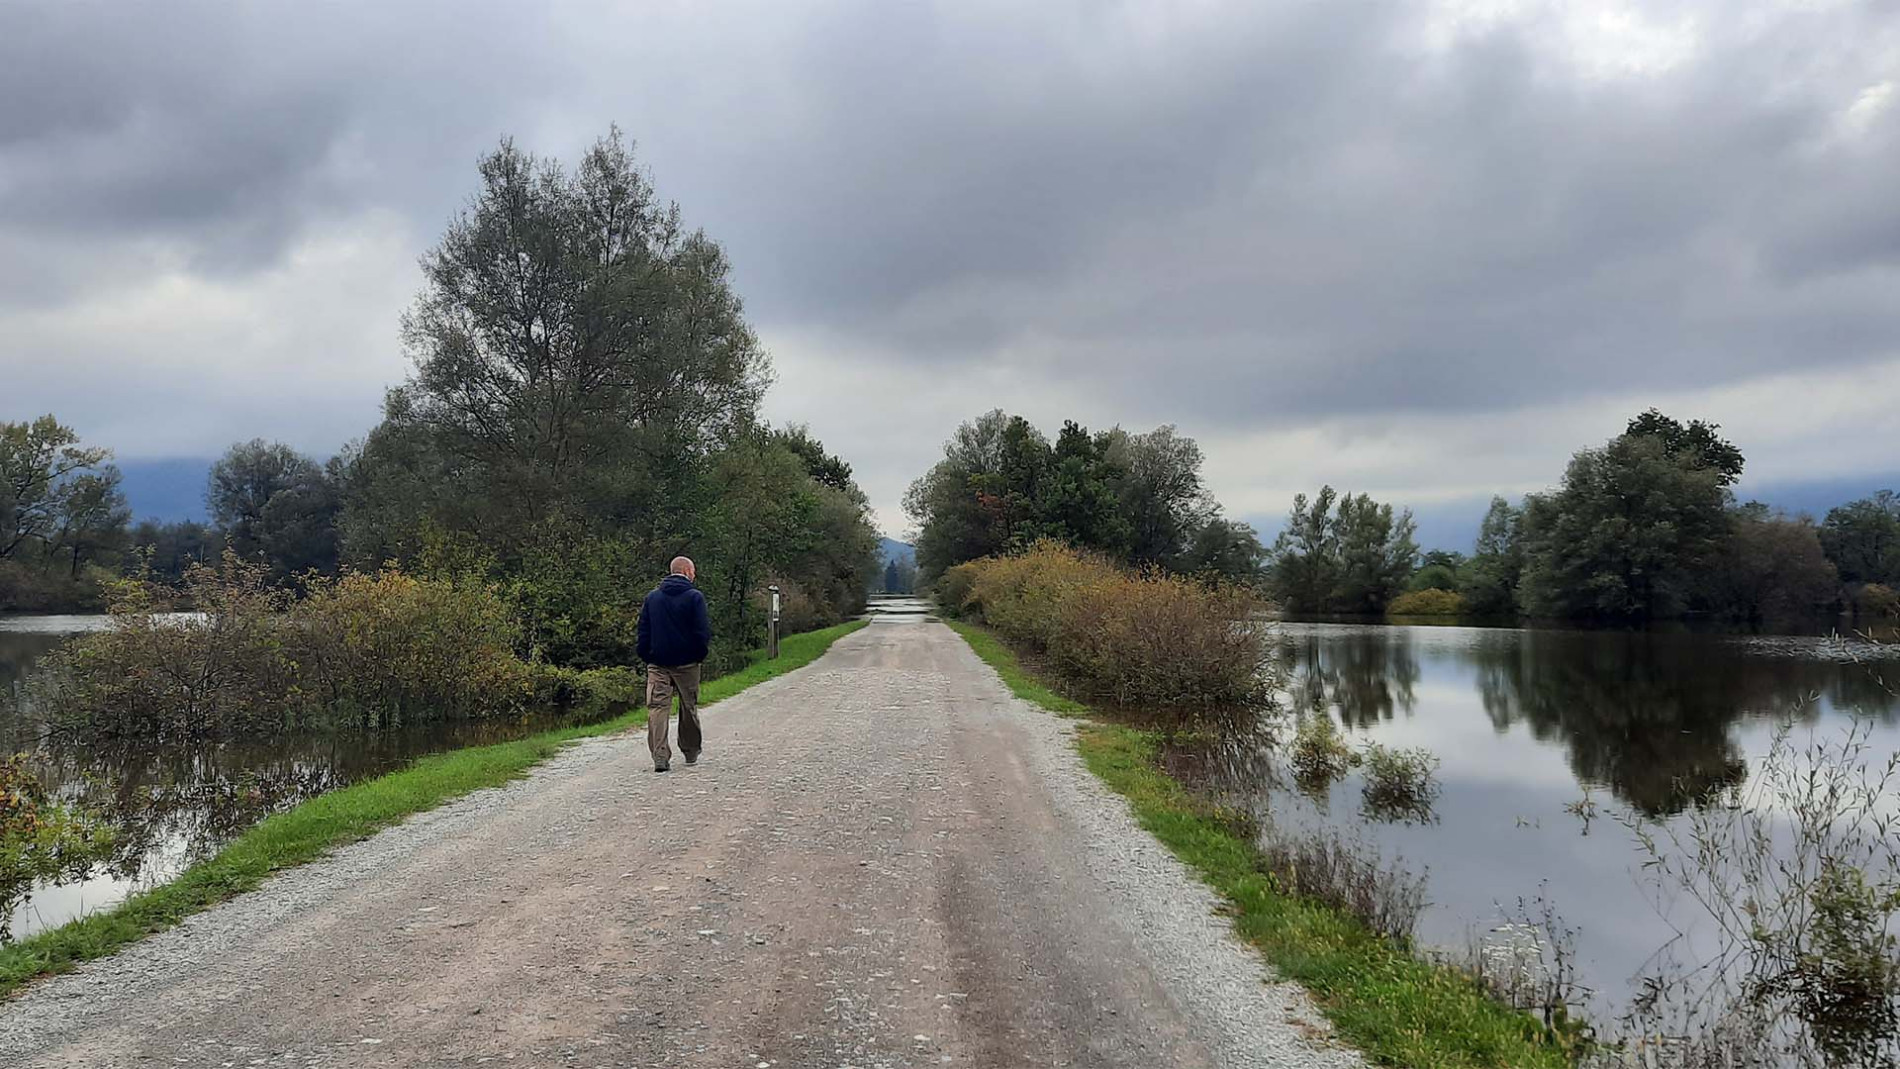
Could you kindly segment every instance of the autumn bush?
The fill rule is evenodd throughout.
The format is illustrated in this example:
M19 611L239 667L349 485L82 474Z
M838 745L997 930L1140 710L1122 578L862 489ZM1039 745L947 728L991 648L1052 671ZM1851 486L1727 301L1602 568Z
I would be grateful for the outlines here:
M507 603L486 585L422 579L391 568L374 574L347 573L338 578L318 580L290 612L288 634L303 700L314 701L330 718L381 727L423 720L490 717L520 707L529 683L528 666L513 655L519 629Z
M942 614L953 617L961 617L969 611L971 595L978 574L977 561L949 567L931 587L930 592Z
M1900 617L1900 593L1887 586L1877 583L1869 583L1862 586L1856 594L1854 600L1855 609L1863 615L1889 618Z
M42 881L83 879L109 857L113 843L112 827L92 813L59 803L38 779L24 754L0 759L0 942L9 938L7 920L34 885Z
M439 720L488 718L521 709L533 699L537 682L533 667L516 657L517 624L504 597L484 584L415 577L393 569L314 581L306 597L294 601L270 583L263 567L227 554L218 564L194 565L185 576L186 595L198 611L182 615L160 613L161 592L140 581L121 584L111 608L111 628L80 637L48 656L26 685L27 704L53 734L84 740L176 741L256 737L307 727L383 726Z
M1011 640L1047 658L1050 667L1078 689L1125 705L1141 704L1171 711L1198 711L1251 706L1263 700L1267 628L1256 594L1246 588L1190 579L1154 571L1131 572L1104 559L1044 541L1019 554L970 562L949 570L937 591L941 601L960 593L960 601L945 607L976 616Z
M228 555L215 565L197 564L185 574L186 594L200 611L181 617L161 612L167 602L153 584L133 581L119 585L110 604L111 628L78 637L44 658L24 687L31 710L46 721L52 734L92 741L117 740L148 742L217 738L280 730L303 713L292 699L297 693L297 669L280 618L288 603L287 595L265 583L263 569Z
M1387 613L1392 616L1459 616L1466 611L1465 599L1457 592L1439 589L1422 589L1401 594L1388 604Z

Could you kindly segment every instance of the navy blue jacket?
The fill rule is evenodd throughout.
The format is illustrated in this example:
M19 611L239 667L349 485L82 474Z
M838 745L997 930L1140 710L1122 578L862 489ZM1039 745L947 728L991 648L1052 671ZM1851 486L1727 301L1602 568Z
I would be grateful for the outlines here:
M711 633L710 617L704 596L687 577L675 574L668 577L645 598L637 625L637 653L642 662L668 667L684 667L704 662L709 652Z

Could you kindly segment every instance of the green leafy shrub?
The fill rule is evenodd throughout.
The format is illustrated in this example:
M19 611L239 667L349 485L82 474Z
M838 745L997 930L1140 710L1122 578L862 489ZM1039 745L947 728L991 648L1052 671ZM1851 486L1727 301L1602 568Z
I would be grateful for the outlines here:
M814 630L835 622L834 614L791 578L779 577L755 593L753 600L761 618L766 618L770 608L770 596L769 585L777 585L780 589L780 634L784 635Z
M953 617L963 616L970 607L970 599L975 586L978 570L973 564L966 563L951 567L937 580L932 589L932 595L940 611L945 615Z
M264 568L227 553L216 565L196 564L185 573L185 593L199 614L181 619L161 614L162 592L148 582L128 581L115 588L111 629L78 638L46 657L27 684L29 703L55 733L96 741L129 740L152 742L221 738L241 733L278 730L298 714L296 667L280 617L288 602L285 594L266 585Z
M1459 594L1450 590L1432 588L1410 591L1400 595L1389 604L1387 611L1390 616L1459 616L1466 611L1465 599Z
M1303 717L1298 724L1290 750L1289 760L1297 785L1309 794L1323 794L1359 760L1346 743L1330 715L1321 712Z
M620 666L581 670L539 663L529 664L529 704L539 708L555 708L577 712L586 720L619 714L642 701L644 683L640 673L633 668Z
M27 686L29 704L54 732L82 740L194 741L268 735L298 728L331 724L378 726L501 715L524 707L534 696L537 680L513 651L519 634L510 605L497 591L481 583L418 578L393 569L311 581L307 598L294 602L268 584L264 569L227 554L217 566L195 565L186 573L186 593L199 612L182 618L156 612L158 591L146 583L125 583L113 605L111 629L77 639L46 658Z
M5 920L37 883L84 878L111 854L114 838L111 826L81 810L55 804L27 763L25 754L0 761L0 940L8 937Z
M295 653L299 690L328 714L366 725L385 726L433 719L486 718L521 707L529 682L527 666L512 654L519 632L508 604L488 586L421 579L392 568L373 574L347 573L339 578L315 581L308 596L291 607L287 631Z
M1366 814L1374 819L1426 819L1440 789L1435 774L1439 762L1437 757L1425 749L1388 747L1374 742L1366 742L1361 757L1364 780L1362 801Z
M1150 706L1173 718L1201 716L1215 709L1253 706L1265 697L1264 675L1267 629L1256 594L1242 587L1197 581L1153 571L1136 573L1052 542L1043 542L1018 555L974 561L951 570L955 585L969 584L962 604L1004 635L1048 657L1054 669L1080 688L1120 703Z

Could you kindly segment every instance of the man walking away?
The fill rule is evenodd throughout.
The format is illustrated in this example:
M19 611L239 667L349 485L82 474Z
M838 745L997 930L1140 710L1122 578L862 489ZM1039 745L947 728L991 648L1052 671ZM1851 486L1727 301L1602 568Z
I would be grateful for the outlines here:
M671 752L667 738L674 694L679 697L679 743L687 765L696 764L703 740L697 710L701 666L709 651L712 630L706 600L694 584L695 562L681 555L671 561L669 576L645 598L637 626L637 655L648 665L647 692L649 746L657 773L669 771Z

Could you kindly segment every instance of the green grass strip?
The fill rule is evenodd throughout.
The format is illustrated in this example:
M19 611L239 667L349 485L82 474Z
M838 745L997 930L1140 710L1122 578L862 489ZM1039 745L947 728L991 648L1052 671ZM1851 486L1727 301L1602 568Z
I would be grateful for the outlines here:
M1157 767L1158 736L1123 726L1096 722L1082 726L1077 743L1087 767L1129 802L1138 821L1229 903L1236 932L1258 948L1281 976L1307 987L1340 1036L1378 1063L1422 1069L1543 1069L1573 1065L1568 1045L1529 1016L1497 1002L1458 970L1421 961L1406 947L1381 937L1341 911L1277 891L1254 843L1224 826L1215 813ZM1048 705L1049 688L1036 681L1002 642L987 629L951 623L1018 697L1073 716L1078 704L1065 698Z
M1093 712L1090 708L1053 690L1022 665L1017 657L994 632L987 628L957 621L946 621L1004 681L1015 695L1053 712L1066 716L1087 716Z
M192 866L170 882L128 897L123 903L0 947L0 998L7 997L35 978L72 969L76 964L101 957L255 887L272 874L316 859L335 849L466 794L515 780L574 740L614 733L645 724L646 711L637 709L604 722L549 731L515 741L468 748L422 757L407 768L317 797L261 821L210 858ZM769 661L758 651L744 669L707 682L701 689L701 704L713 704L757 684L813 662L836 640L865 626L863 620L783 638L780 658Z

